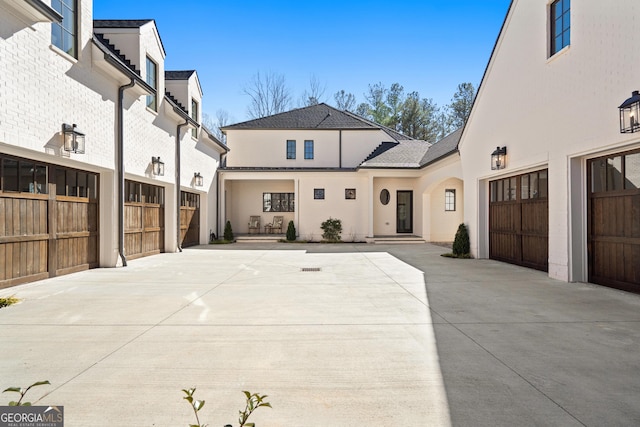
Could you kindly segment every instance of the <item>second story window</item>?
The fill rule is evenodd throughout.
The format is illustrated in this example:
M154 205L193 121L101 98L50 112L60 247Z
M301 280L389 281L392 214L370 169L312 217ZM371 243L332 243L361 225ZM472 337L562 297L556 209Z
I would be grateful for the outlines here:
M197 122L199 122L198 117L199 114L198 109L198 103L196 100L192 99L191 104L191 118ZM197 139L198 135L198 129L193 127L192 132L192 137Z
M296 141L294 140L287 140L286 147L286 158L289 159L296 159Z
M157 66L155 62L148 57L146 57L146 82L153 88L157 90ZM157 112L157 98L155 94L153 95L147 95L146 102L146 106L151 109Z
M51 0L51 8L64 17L61 23L54 22L51 24L52 44L77 59L77 0Z
M556 0L551 4L550 15L550 33L551 37L550 56L552 56L561 50L565 47L570 45L570 0Z
M314 141L312 140L305 140L304 149L304 158L307 159L314 159Z

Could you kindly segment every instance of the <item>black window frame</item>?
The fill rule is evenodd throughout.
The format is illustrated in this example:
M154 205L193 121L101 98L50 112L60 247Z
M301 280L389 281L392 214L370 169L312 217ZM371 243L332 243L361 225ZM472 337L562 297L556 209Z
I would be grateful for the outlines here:
M455 212L456 210L456 190L454 189L445 189L445 211L448 212Z
M324 200L325 198L325 189L323 188L314 188L314 200Z
M295 160L296 158L296 140L287 140L286 143L286 159L289 160Z
M52 22L51 27L51 44L65 53L77 59L78 55L78 0L51 0L51 8L63 16L62 22ZM70 37L72 41L71 46L67 46L65 42Z
M550 10L549 14L550 18L550 57L561 51L563 49L571 44L570 37L571 21L571 9L570 0L557 0L550 4Z
M276 192L263 192L263 212L295 212L295 194L287 192L288 193Z
M314 141L312 140L305 140L304 143L304 159L307 160L313 160L314 158Z
M199 122L198 118L199 112L199 102L193 98L191 100L191 118L197 122ZM198 128L192 128L191 130L192 138L197 139L198 137Z
M145 63L146 75L145 82L149 85L156 90L156 94L148 95L146 97L146 107L156 112L157 112L158 108L157 101L158 77L158 65L150 56L146 55ZM149 64L153 64L154 68L153 73L153 79L150 79L151 74L149 72Z

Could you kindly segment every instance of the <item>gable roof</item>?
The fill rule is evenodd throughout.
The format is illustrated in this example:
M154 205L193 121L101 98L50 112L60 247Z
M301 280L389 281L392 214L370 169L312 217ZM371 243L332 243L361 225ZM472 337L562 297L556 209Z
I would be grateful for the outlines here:
M357 129L364 130L369 129L373 130L380 129L380 126L375 125L359 117L337 109L324 103L292 110L261 118L226 126L221 130L250 129L272 129L276 130L285 129Z
M155 21L154 19L148 19L128 20L122 19L118 20L112 19L94 19L93 22L94 33L103 33L98 29L130 29L139 28L149 23L153 23L154 32L158 39L159 45L164 57L166 53L164 46Z
M197 71L195 70L184 70L180 71L165 71L165 80L187 80Z
M446 136L434 144L430 146L428 150L424 155L420 161L420 167L424 167L434 162L450 155L458 151L458 145L462 135L463 128L460 128Z
M420 161L428 150L431 144L425 141L419 140L404 140L384 150L380 154L375 155L376 151L366 160L359 166L362 168L420 168ZM386 143L381 144L383 147Z
M154 21L153 19L129 20L101 20L95 19L93 23L94 28L138 28L142 26L147 23Z
M221 131L241 129L268 130L300 129L309 130L315 129L332 130L383 130L394 141L413 140L413 138L402 134L392 129L368 120L346 110L339 110L325 103L321 103L313 106L304 107L273 115L223 127Z

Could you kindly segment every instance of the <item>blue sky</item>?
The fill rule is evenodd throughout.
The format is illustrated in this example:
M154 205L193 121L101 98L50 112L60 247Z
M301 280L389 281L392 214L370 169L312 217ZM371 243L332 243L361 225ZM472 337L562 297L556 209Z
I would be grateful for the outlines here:
M151 0L94 0L94 19L155 19L166 51L165 68L169 70L197 69L204 94L202 110L213 117L218 109L226 109L235 122L247 120L248 97L242 93L254 74L270 72L284 75L293 95L293 107L297 107L299 99L314 75L326 87L324 101L333 105L333 94L342 89L355 95L358 103L363 102L369 84L382 83L387 87L396 82L404 86L405 92L418 91L422 97L432 98L439 106L448 105L459 83L468 82L479 84L511 0L421 0L371 1L327 0L320 2L292 1L269 1L185 0L179 1Z

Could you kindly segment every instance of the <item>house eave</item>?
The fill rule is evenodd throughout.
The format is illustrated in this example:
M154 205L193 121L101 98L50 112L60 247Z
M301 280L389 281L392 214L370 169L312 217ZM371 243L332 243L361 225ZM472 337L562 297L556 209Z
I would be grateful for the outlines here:
M62 15L61 15L51 7L40 0L0 0L0 3L7 5L12 10L18 14L20 18L26 19L32 23L43 22L53 23L54 22L61 23L63 19Z

